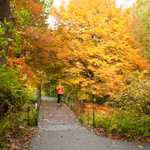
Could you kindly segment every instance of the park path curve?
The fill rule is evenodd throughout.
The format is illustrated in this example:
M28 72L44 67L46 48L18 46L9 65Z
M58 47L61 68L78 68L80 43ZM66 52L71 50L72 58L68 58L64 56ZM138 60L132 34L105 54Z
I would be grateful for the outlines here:
M150 144L148 143L136 143L119 141L111 139L106 139L102 137L96 135L92 132L91 132L81 125L80 123L74 114L67 105L63 103L62 106L57 106L57 101L51 98L46 97L42 97L42 101L41 103L39 117L38 124L39 130L36 135L32 139L30 146L30 150L140 150L141 148L144 150L150 150Z

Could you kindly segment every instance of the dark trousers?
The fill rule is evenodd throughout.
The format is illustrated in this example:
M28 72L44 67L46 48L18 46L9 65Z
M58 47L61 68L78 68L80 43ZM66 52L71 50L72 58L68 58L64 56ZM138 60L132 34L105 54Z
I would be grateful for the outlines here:
M61 103L62 102L62 98L63 94L58 94L58 98L57 103Z

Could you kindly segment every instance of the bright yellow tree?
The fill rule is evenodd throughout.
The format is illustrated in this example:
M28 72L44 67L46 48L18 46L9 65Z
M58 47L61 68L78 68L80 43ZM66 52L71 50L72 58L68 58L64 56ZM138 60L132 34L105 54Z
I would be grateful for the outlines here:
M82 91L92 94L102 96L107 94L112 95L114 89L119 89L126 85L125 72L133 72L137 70L141 71L144 69L148 69L149 67L147 60L143 58L141 50L137 48L136 43L132 34L131 35L132 28L130 24L130 9L123 10L122 8L117 8L114 0L70 0L70 3L66 6L64 2L58 9L54 8L51 13L56 20L55 28L54 31L55 35L55 39L54 44L57 50L57 59L65 66L64 73L68 75L66 78L68 82L77 85L81 88Z

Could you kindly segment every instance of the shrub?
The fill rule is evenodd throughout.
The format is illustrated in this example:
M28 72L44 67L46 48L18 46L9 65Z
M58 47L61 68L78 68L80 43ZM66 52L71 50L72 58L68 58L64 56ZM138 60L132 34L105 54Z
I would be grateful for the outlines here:
M122 135L124 137L126 137L131 138L140 136L145 137L150 137L150 117L148 116L141 116L137 113L134 111L127 112L123 111L121 109L115 112L114 111L113 117L108 114L107 116L102 116L96 117L96 127L100 128L104 128L107 133L114 133Z
M38 117L38 113L39 113L35 107L34 105L33 105L29 107L29 114L26 115L29 115L29 126L36 126L37 125Z
M122 90L121 91L117 91L114 97L111 97L109 98L107 103L105 104L117 107L119 107L123 108L127 110L127 109L131 110L132 109L138 111L147 115L150 115L150 81L146 80L147 79L142 79L143 74L141 73L142 75L137 77L133 76L130 76L130 79L132 82Z
M30 100L33 96L33 95L24 85L17 74L18 73L18 69L13 69L11 68L6 71L8 72L5 71L5 67L4 64L1 68L0 66L0 100L5 101L9 104L9 108L3 119L1 120L0 125L0 148L3 148L7 142L6 139L8 135L13 135L13 137L18 136L20 136L25 133L28 129L28 110L28 106L30 106ZM32 117L31 118L31 122L29 122L29 123L33 125L33 124L35 121L36 120ZM32 116L33 116L32 111L33 108L31 106L30 110L30 114L29 115Z

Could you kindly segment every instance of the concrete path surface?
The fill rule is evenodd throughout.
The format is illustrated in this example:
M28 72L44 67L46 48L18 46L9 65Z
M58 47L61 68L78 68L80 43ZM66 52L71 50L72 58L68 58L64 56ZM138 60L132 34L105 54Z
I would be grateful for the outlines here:
M42 97L42 102L41 102L39 118L38 124L39 130L35 137L32 140L30 146L30 150L139 150L141 149L146 150L150 150L150 143L136 143L119 141L111 139L106 139L102 137L96 135L88 130L80 124L80 123L72 111L63 103L62 106L57 106L57 104L56 100L52 99L53 98Z

